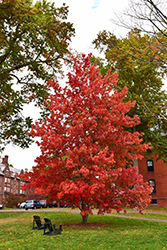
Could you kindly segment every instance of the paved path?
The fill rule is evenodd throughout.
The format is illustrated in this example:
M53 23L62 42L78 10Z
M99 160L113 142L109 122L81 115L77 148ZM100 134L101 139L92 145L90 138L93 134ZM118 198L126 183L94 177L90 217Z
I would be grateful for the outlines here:
M58 208L54 209L55 208L51 209L44 209L46 210L40 209L35 209L37 210L30 209L26 211L25 209L18 209L4 210L0 210L0 212L35 212L33 211L38 212L63 212L76 213L80 213L80 211L79 210L57 209ZM152 218L138 217L125 215L119 214L105 214L105 216L119 217L124 218L135 219L142 220L157 221L162 222L166 222L167 224L167 219L160 219ZM147 211L147 213L159 213L163 214L162 213L166 214L166 212L152 212ZM93 211L93 214L97 214L97 211ZM133 211L132 211L132 212L136 213Z

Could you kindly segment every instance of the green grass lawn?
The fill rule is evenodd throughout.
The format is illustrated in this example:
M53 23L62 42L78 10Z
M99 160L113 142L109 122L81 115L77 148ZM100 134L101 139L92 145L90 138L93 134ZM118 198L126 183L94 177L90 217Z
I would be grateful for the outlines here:
M167 207L161 207L153 206L149 206L146 208L146 212L147 210L150 211L160 211L167 212Z
M0 249L7 250L21 249L26 250L36 249L43 250L69 250L73 249L82 250L92 250L90 249L99 250L113 249L116 250L123 250L130 249L128 250L149 249L167 249L167 223L150 221L139 220L106 216L90 215L87 222L107 223L109 225L98 228L97 227L91 228L77 228L63 227L62 235L46 236L43 235L43 230L38 231L36 230L32 230L33 215L38 214L42 219L45 217L51 219L52 223L59 224L76 223L81 221L81 217L80 214L76 214L64 212L42 212L38 213L35 211L31 212L0 212Z

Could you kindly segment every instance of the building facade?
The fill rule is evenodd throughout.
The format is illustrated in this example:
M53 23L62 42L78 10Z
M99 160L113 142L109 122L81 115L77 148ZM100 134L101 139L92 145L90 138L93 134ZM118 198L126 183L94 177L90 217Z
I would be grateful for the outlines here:
M133 165L138 166L139 172L139 173L143 175L144 182L148 182L153 185L152 200L150 205L154 206L163 207L167 207L167 164L162 161L164 160L157 160L153 155L148 158L144 158L141 160L135 161ZM0 163L0 204L2 204L6 194L10 193L18 195L27 195L33 192L29 190L22 190L22 186L27 183L25 180L18 177L17 174L23 174L24 172L25 171L21 170L8 166L8 156L6 156L2 159L2 163Z
M17 176L17 174L21 174L25 172L23 171L9 166L8 163L8 156L6 156L2 159L2 163L0 163L0 204L3 204L3 200L5 199L5 195L10 193L18 195L25 194L23 195L27 195L29 191L23 191L21 187L27 182Z
M148 158L149 159L143 158L142 160L138 160L138 165L139 173L143 175L144 181L146 182L148 181L151 185L152 183L153 188L151 205L161 207L167 207L167 164L162 161L164 160L158 160L153 155Z

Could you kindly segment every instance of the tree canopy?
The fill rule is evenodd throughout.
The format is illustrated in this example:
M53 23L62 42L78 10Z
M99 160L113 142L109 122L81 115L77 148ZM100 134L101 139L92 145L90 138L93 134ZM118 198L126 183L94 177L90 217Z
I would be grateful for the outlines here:
M25 133L30 129L32 121L31 117L23 117L21 113L24 105L33 102L38 106L42 107L43 103L43 98L47 95L46 87L49 78L53 78L60 70L61 60L66 60L66 55L68 51L68 46L74 33L73 25L66 21L68 13L68 8L64 5L59 8L55 8L54 3L51 3L44 0L33 3L33 0L2 0L0 3L0 89L1 93L0 98L0 128L1 132L0 139L0 144L3 145L12 142L23 147L28 147L31 140L30 136Z
M137 29L135 29L129 32L125 38L118 38L112 33L105 31L100 32L97 37L93 42L96 48L105 55L105 60L98 58L92 60L98 62L100 68L100 72L104 75L110 66L113 72L117 71L119 80L117 86L118 91L121 91L126 85L128 88L128 93L124 100L136 101L134 108L132 108L128 114L132 117L135 115L139 115L141 123L132 128L140 132L144 132L143 138L145 142L151 142L152 146L152 150L147 151L147 153L154 151L159 157L165 161L167 160L167 141L165 136L167 132L167 117L166 113L167 101L167 95L166 91L162 89L163 85L164 68L161 68L157 61L166 56L166 50L160 51L157 42L155 38L147 34L143 34ZM163 38L160 34L159 38Z
M129 0L128 7L121 13L116 13L116 19L112 20L112 22L119 26L121 26L127 29L132 30L137 29L144 34L147 34L154 39L154 43L147 44L150 46L150 49L156 50L159 52L150 57L146 57L147 63L152 63L153 59L157 66L167 74L167 61L166 54L167 32L166 33L167 26L167 21L166 2L159 0L160 1L152 0Z
M53 80L49 80L49 85L52 91L45 104L52 113L43 120L34 124L30 134L41 139L37 143L41 150L41 155L36 158L37 165L33 167L33 171L27 172L21 176L31 182L23 188L31 188L37 193L46 195L52 200L59 200L64 201L76 208L81 209L82 222L86 224L88 215L92 213L92 209L97 208L99 214L110 213L114 208L118 212L127 207L137 207L140 212L149 204L150 200L151 187L146 183L143 182L143 177L137 173L137 167L133 166L134 159L141 159L149 145L142 142L142 135L138 132L129 132L124 128L131 128L140 123L138 115L131 117L126 115L135 104L135 102L122 102L127 94L127 87L123 88L119 93L116 89L117 83L117 73L111 75L109 71L104 78L100 75L96 64L91 67L90 60L90 56L83 55L81 60L76 60L73 67L75 73L69 73L66 87L61 87L57 81Z

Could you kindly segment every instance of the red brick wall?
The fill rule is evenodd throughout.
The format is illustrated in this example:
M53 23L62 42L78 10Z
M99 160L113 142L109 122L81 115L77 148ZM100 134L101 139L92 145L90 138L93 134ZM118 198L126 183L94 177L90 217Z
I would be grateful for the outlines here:
M152 199L158 200L157 201L157 206L160 206L167 207L167 164L165 163L161 160L156 161L156 158L152 157L145 159L147 158L143 158L143 159L138 161L138 163L139 173L143 175L144 181L153 180L155 181L156 193L154 194L152 194ZM154 167L154 171L153 172L149 172L147 166L147 160L153 160ZM155 207L155 204L154 205Z

